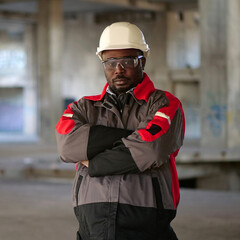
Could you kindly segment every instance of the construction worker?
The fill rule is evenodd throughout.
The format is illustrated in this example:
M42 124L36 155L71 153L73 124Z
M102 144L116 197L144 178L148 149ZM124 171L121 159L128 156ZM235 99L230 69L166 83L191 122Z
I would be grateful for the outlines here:
M65 111L57 124L57 141L60 158L65 162L77 164L77 168L73 191L74 212L79 222L79 228L77 234L77 240L174 240L178 238L170 225L176 214L176 209L179 202L179 187L175 161L178 152L183 143L184 133L184 115L180 101L170 93L162 90L155 89L154 84L143 70L150 50L141 31L137 26L127 22L117 22L105 28L101 36L97 53L102 63L107 82L100 95L83 97L78 101L71 103Z

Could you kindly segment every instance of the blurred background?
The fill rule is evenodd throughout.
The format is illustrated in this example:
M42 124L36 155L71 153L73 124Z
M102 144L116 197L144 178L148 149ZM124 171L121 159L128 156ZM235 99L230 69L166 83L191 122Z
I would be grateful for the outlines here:
M64 182L64 187L71 188L71 184L65 182L73 179L75 166L61 163L58 158L55 137L55 125L68 104L86 95L99 94L106 82L101 63L95 53L103 28L116 21L128 21L140 27L151 50L145 70L158 88L172 92L182 101L186 119L186 135L184 145L176 159L181 189L189 188L194 192L183 190L189 202L196 190L203 191L204 195L199 194L194 201L204 196L206 200L211 198L207 193L219 191L209 200L214 207L215 199L224 199L221 206L232 205L229 199L233 199L232 206L240 208L239 194L240 188L240 17L240 0L79 0L0 0L0 180L5 193L2 204L8 206L8 189L12 189L13 197L18 189L35 189L33 179L37 181L38 186L55 188ZM220 238L219 234L215 235L217 239L239 239L239 224L230 238ZM0 240L16 239L7 234ZM199 238L190 236L182 235L184 240ZM215 239L202 236L198 239ZM46 184L46 179L51 179L51 184ZM3 195L0 187L0 202ZM53 239L49 234L45 239ZM238 216L240 220L239 212L233 211ZM61 196L59 191L55 197ZM179 229L184 229L180 223ZM221 215L226 217L227 213ZM16 185L20 181L20 186Z

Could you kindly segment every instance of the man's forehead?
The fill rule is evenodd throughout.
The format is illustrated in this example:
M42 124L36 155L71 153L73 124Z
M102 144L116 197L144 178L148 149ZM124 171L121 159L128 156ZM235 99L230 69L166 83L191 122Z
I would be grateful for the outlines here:
M138 55L140 51L137 49L117 49L115 50L107 50L103 51L102 56L103 60L105 60L109 58L115 58L131 56L138 56Z

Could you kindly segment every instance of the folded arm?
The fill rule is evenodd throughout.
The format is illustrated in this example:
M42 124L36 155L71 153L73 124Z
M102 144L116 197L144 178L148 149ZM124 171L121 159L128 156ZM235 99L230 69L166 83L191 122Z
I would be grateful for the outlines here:
M184 132L184 117L180 101L173 96L169 95L169 105L153 111L152 116L143 122L140 122L138 127L134 132L124 129L102 126L98 125L94 126L90 124L86 115L87 109L84 109L84 104L79 104L73 103L64 113L57 126L57 143L61 159L66 162L80 162L89 167L89 173L91 177L130 173L143 172L148 169L152 168L159 167L169 160L171 153L176 155L183 142Z
M179 149L182 145L184 136L184 117L180 101L171 94L169 97L169 105L165 107L158 109L154 113L152 118L140 123L137 129L132 134L118 142L114 147L98 154L89 161L89 173L92 177L118 174L143 172L151 168L156 168L169 161L171 155L176 156Z
M56 130L56 135L58 150L60 154L61 159L66 162L74 162L72 163L83 162L86 166L87 164L86 160L89 160L93 158L98 154L103 152L108 149L112 149L115 142L130 135L134 131L112 127L108 127L100 125L94 125L90 124L88 118L86 114L86 110L83 103L82 104L78 104L75 102L68 106L68 107L64 112L57 125Z

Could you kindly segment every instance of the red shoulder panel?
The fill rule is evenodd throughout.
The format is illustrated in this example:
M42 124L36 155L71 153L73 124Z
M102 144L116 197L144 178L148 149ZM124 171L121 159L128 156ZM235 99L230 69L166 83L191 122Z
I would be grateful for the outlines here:
M72 117L74 113L70 107L72 103L70 104L69 104L67 108L64 112L59 121L57 124L56 129L59 134L67 134L71 132L75 125L75 123Z

